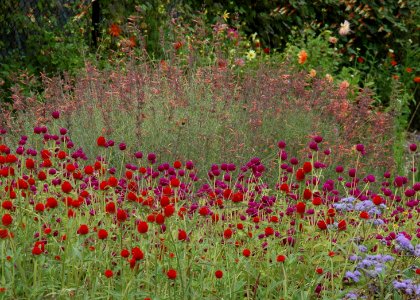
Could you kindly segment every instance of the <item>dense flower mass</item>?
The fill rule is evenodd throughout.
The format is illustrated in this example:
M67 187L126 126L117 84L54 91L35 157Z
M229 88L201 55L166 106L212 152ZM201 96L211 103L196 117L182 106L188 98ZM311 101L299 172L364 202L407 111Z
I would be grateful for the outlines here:
M241 165L226 162L211 165L201 180L198 169L192 161L177 160L172 163L160 163L155 152L144 156L140 150L131 155L135 163L127 162L119 168L112 166L106 153L114 142L104 137L96 139L96 146L101 153L94 161L85 160L82 149L72 150L37 134L34 140L41 138L45 142L38 151L30 147L31 137L14 149L0 140L0 184L1 214L0 239L4 253L4 276L16 276L23 284L36 285L51 272L56 274L41 284L72 286L80 280L84 282L101 281L109 293L118 290L124 280L141 287L146 296L154 292L174 295L182 299L188 284L203 298L209 291L195 278L214 286L239 285L241 293L252 295L256 285L269 286L285 298L291 289L300 290L303 286L296 282L318 282L309 293L330 298L338 296L344 298L358 297L368 284L374 297L386 292L417 297L420 248L420 226L418 222L420 185L412 176L401 176L387 172L381 176L372 174L357 164L349 169L331 164L331 152L323 151L324 137L314 134L305 149L307 155L301 158L292 156L284 140L277 143L279 153L274 161L253 157ZM367 154L362 143L354 146L358 162ZM264 176L272 165L279 173L274 180L267 180ZM224 289L212 291L220 298L227 297ZM130 151L125 143L120 143L118 151ZM128 283L123 286L134 294L137 290ZM36 127L36 132L48 132L48 128ZM68 137L68 131L60 128L60 135ZM330 166L332 170L330 177L323 175ZM26 276L33 271L39 276ZM283 276L278 285L278 272ZM244 282L252 283L248 288Z

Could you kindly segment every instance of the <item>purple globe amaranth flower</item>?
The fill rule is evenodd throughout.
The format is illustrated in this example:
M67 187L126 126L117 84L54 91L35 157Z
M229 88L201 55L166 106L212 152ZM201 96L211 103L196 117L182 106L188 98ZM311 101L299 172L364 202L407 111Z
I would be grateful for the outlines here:
M320 136L315 136L313 139L317 144L322 142L323 140L324 139Z
M319 150L318 145L315 141L311 141L309 144L309 148L312 150L317 151Z
M60 112L58 111L53 111L52 114L51 114L54 119L58 119L60 116Z
M351 169L350 169L348 173L351 178L352 176L352 178L356 176L356 170L357 169L353 168Z
M285 141L282 140L277 143L279 144L277 144L279 149L283 149L287 146L286 145Z
M126 148L126 144L124 143L120 143L119 145L119 149L122 151L124 151Z
M415 152L417 149L417 145L413 143L409 145L409 147L410 151Z
M397 187L401 187L408 182L408 181L407 177L399 176L397 176L394 180L394 186Z
M340 165L336 167L335 171L338 173L342 173L344 170L343 166Z
M59 132L60 132L61 135L66 135L68 131L66 128L60 128Z
M366 151L365 153L365 148L363 144L357 144L356 146L356 150L362 154L363 155L365 155Z
M147 159L150 161L148 162L154 163L156 160L156 154L154 153L149 153L147 157Z

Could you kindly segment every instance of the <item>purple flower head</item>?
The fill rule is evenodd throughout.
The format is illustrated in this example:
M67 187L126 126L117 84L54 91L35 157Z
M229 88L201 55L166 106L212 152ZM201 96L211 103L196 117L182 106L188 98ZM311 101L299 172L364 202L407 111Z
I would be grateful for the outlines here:
M59 111L54 111L52 112L52 116L54 119L58 119L60 116L60 115Z

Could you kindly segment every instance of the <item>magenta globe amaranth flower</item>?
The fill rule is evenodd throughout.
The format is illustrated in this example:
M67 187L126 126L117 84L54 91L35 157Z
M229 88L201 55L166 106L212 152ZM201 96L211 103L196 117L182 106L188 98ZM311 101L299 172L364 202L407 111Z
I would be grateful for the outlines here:
M409 145L409 147L410 151L415 152L417 149L417 145L413 143Z
M119 145L119 149L122 151L124 151L126 148L126 144L124 143L120 143Z
M59 111L54 111L52 112L52 116L54 119L58 119L60 116L60 115Z

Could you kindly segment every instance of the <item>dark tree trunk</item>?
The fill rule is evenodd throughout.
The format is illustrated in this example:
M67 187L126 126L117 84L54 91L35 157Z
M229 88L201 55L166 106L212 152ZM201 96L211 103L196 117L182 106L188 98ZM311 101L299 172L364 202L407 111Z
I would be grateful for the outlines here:
M101 0L94 0L92 3L92 27L93 25L92 34L92 41L94 48L97 48L99 35L99 31L100 13L100 5L99 1Z

